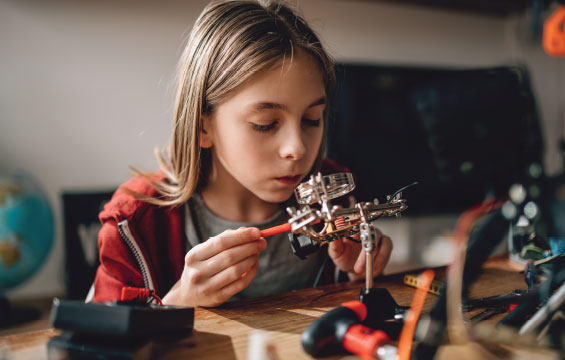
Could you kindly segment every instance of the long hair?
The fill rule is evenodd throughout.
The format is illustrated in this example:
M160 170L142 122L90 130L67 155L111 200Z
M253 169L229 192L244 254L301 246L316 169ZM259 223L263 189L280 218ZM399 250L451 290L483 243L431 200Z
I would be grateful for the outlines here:
M303 19L289 8L279 2L273 3L262 1L228 1L211 3L203 10L191 32L179 64L179 80L174 110L172 137L165 160L157 150L157 159L166 177L165 181L156 180L148 174L144 174L161 196L140 198L155 205L172 206L184 204L197 190L205 187L211 168L211 149L201 149L200 144L201 116L209 114L252 76L272 66L281 60L292 59L293 53L301 49L311 56L320 67L327 94L331 93L335 81L334 64L316 35ZM319 167L324 147L322 142L314 168ZM327 125L328 110L326 106L324 121Z

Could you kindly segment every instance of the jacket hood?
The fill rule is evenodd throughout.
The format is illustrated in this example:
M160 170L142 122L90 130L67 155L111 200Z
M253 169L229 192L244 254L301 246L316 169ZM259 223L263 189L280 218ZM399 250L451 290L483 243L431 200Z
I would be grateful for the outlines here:
M141 200L137 199L131 194L125 191L125 189L147 196L154 197L159 195L157 191L151 184L149 179L153 180L162 181L166 179L162 174L157 176L148 178L142 176L136 176L120 186L114 194L109 202L105 204L104 208L99 215L99 219L102 223L107 220L113 219L117 222L124 220L130 221L146 210L150 206L155 206Z

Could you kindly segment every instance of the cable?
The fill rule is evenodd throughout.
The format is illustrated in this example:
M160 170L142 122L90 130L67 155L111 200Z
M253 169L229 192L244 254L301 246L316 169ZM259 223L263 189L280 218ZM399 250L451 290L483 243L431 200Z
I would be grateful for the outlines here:
M428 269L421 274L418 279L419 280L419 284L413 297L409 313L406 314L404 325L399 336L398 347L398 360L409 360L414 338L415 329L418 322L423 305L429 289L435 274L435 273L432 269Z
M462 281L461 287L464 292L480 273L480 267L500 242L507 230L507 221L498 209L502 204L498 201L488 200L466 211L458 218L456 229L456 238L460 247L463 242L467 247L462 278L456 281ZM444 337L447 320L447 286L444 285L440 291L440 296L429 313L429 325L425 334L412 353L412 358L419 360L433 358ZM469 234L467 241L467 234L479 217L491 213L476 229Z
M325 269L327 262L328 257L329 259L329 255L327 252L326 255L320 268L316 277L315 281L313 285L314 288L317 287L322 274L324 269Z

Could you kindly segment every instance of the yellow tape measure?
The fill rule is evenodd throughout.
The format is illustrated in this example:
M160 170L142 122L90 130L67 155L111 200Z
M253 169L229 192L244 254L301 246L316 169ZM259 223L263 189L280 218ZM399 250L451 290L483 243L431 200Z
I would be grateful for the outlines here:
M418 282L418 277L419 276L406 274L403 281L405 285L411 286L414 287L418 287L422 285ZM443 285L443 283L442 282L437 280L433 280L430 286L428 291L433 294L438 295L440 295L440 290Z

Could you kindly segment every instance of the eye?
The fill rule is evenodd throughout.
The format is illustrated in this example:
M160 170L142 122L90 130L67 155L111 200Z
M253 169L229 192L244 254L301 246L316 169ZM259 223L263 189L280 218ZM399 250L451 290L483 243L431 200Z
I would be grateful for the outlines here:
M315 127L319 127L320 125L321 119L312 120L312 119L303 118L302 121L306 126Z
M276 127L277 123L277 121L273 121L272 123L265 125L250 123L253 129L254 130L260 132L267 132L272 130Z

